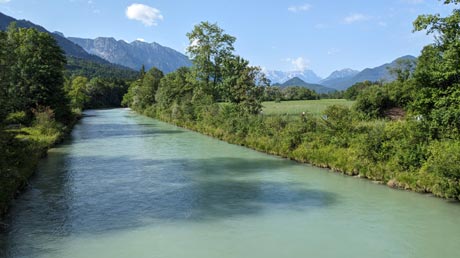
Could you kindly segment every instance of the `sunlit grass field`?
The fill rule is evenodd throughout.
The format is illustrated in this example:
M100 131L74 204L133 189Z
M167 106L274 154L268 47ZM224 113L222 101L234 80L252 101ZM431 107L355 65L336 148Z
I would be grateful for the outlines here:
M294 115L298 115L304 112L309 113L315 115L320 115L328 106L335 105L343 105L349 107L353 105L354 101L350 101L342 99L324 99L320 100L313 100L291 101L283 101L279 103L273 102L263 102L263 110L264 114L269 115L276 115L283 114Z

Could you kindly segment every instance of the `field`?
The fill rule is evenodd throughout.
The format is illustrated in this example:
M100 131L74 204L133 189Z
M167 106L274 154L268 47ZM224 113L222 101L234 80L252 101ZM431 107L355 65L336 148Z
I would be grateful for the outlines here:
M304 112L309 113L315 115L320 115L328 106L335 105L343 105L349 107L353 105L354 101L350 101L342 99L324 99L320 100L313 100L291 101L283 101L278 103L274 102L263 102L263 110L264 114L269 115L281 114L298 115Z

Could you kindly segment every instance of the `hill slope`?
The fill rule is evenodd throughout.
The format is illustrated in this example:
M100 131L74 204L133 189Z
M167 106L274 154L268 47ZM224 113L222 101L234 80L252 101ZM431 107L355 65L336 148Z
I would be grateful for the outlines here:
M2 13L0 13L0 30L6 30L8 26L9 26L11 22L16 22L17 26L21 28L34 28L39 31L48 33L53 36L66 55L82 59L90 60L95 62L108 64L109 62L97 56L92 55L87 52L81 47L67 39L60 33L52 33L47 30L43 27L26 20L18 20Z
M325 93L330 93L336 91L335 89L329 88L322 85L308 83L297 77L295 77L291 79L282 84L275 84L272 86L278 86L282 88L289 87L298 86L307 88L311 90L314 90L315 92L320 94Z
M33 28L46 33L52 35L65 54L67 59L67 75L82 75L91 78L97 76L107 78L118 78L133 79L138 76L138 72L124 66L113 64L106 60L95 55L90 54L81 47L64 37L63 33L56 32L52 33L41 26L25 20L18 20L2 13L0 13L0 30L6 30L12 22L16 22L17 27L24 28Z

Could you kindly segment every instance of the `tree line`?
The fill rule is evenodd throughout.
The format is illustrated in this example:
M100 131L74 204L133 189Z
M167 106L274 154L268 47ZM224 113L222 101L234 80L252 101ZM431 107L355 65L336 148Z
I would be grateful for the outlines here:
M75 111L79 113L83 108L119 107L123 97L127 91L130 80L134 80L139 73L116 67L109 67L71 58L71 63L67 64L67 59L64 54L51 35L34 29L18 28L13 22L6 31L0 31L0 124L20 122L27 125L33 122L33 113L47 108L52 111L54 119L61 123L65 124L74 119ZM117 76L108 73L109 68L117 72Z
M146 72L141 70L141 77L130 85L128 93L123 100L124 104L141 111L148 109L159 114L169 114L195 118L199 116L202 109L209 108L218 104L226 104L245 113L256 114L260 112L262 107L261 103L264 96L264 88L269 85L269 80L265 78L259 67L250 66L248 61L234 53L233 45L236 39L226 33L214 23L202 22L194 28L192 32L187 34L191 45L187 48L194 65L190 68L184 67L166 75L154 67Z

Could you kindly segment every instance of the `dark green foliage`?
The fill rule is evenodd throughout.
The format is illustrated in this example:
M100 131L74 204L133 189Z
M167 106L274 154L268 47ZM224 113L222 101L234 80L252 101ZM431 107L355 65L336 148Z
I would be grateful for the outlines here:
M9 95L10 88L11 70L10 68L12 59L11 57L11 53L9 45L9 41L7 39L7 34L0 31L0 124L2 124L3 120L7 115L11 105Z
M128 84L124 80L120 80L116 79L112 80L97 78L93 78L87 85L87 89L88 101L84 108L101 108L116 107L120 107L122 102L123 96L127 93L128 89Z
M269 82L261 72L260 68L249 66L249 62L238 56L233 58L229 58L224 61L222 89L221 90L223 99L228 102L237 104L244 110L252 114L256 114L260 112L261 108L261 103L263 96L264 87L268 86Z
M444 137L457 138L460 130L459 111L460 91L459 89L460 83L460 9L454 9L451 15L442 18L439 14L431 15L420 15L414 23L414 31L420 31L424 30L429 34L433 34L437 37L435 43L427 46L422 51L415 74L416 86L412 108L414 112L422 115L424 119L432 122L431 127L432 127L433 137L440 138ZM453 3L457 4L459 1L444 1L446 4Z
M319 99L319 96L313 91L309 89L301 87L288 87L283 89L282 90L282 99L287 101L292 100L312 100Z
M193 83L189 81L191 76L190 69L186 67L182 67L177 70L176 71L166 75L160 82L160 85L156 93L155 98L158 105L162 110L168 109L174 102L179 105L183 103L187 103L191 102L193 94Z
M320 96L315 92L309 89L304 87L296 86L282 88L275 86L267 86L264 91L263 98L264 101L280 101L303 100L313 100L320 99Z
M449 141L436 141L431 144L429 148L429 157L423 168L424 171L428 173L433 173L454 180L460 180L460 141Z
M63 120L70 115L70 111L67 107L68 100L65 95L63 88L64 79L63 75L65 62L65 58L62 51L51 36L46 33L41 33L34 29L19 29L13 26L9 28L7 33L9 45L13 52L12 56L13 60L13 65L9 68L11 69L10 86L12 97L16 100L13 106L15 110L28 110L42 106L48 106L55 110L58 120Z
M70 111L68 107L68 101L63 88L64 79L63 74L64 70L65 58L62 51L56 43L53 37L46 33L40 32L34 29L27 29L17 28L14 23L9 28L7 32L0 32L1 44L0 58L1 74L0 90L2 100L0 118L4 118L7 113L13 112L24 111L30 114L32 109L36 109L40 107L49 107L54 110L56 117L59 121L65 121L71 117Z
M372 85L364 90L358 95L355 106L356 110L357 110L363 113L369 118L380 118L384 117L384 111L389 108L394 106L387 91L385 87L383 87L376 85Z
M93 78L97 77L105 79L115 79L132 80L136 79L139 75L139 73L135 71L125 67L118 65L107 63L103 63L95 62L90 60L77 58L71 56L67 56L66 75L69 77L82 76L88 78Z
M356 100L358 95L362 92L368 88L369 88L372 86L377 85L381 86L381 84L377 82L365 81L364 82L360 82L355 84L346 90L345 91L343 95L344 98L350 100Z
M163 72L156 68L152 68L138 81L136 83L134 90L134 94L133 104L141 110L146 108L156 103L155 98L156 93L160 85L160 82L163 77Z
M83 110L89 101L90 99L88 92L88 80L86 77L78 76L70 80L66 83L67 96L68 95L71 102L72 109L73 108Z
M227 34L216 24L212 24L208 22L201 22L200 24L195 26L193 30L187 34L190 44L187 50L191 57L196 73L198 79L203 82L202 86L205 93L213 96L214 100L221 100L221 93L220 89L223 78L223 66L226 60L233 57L233 53L234 49L233 45L237 38Z

